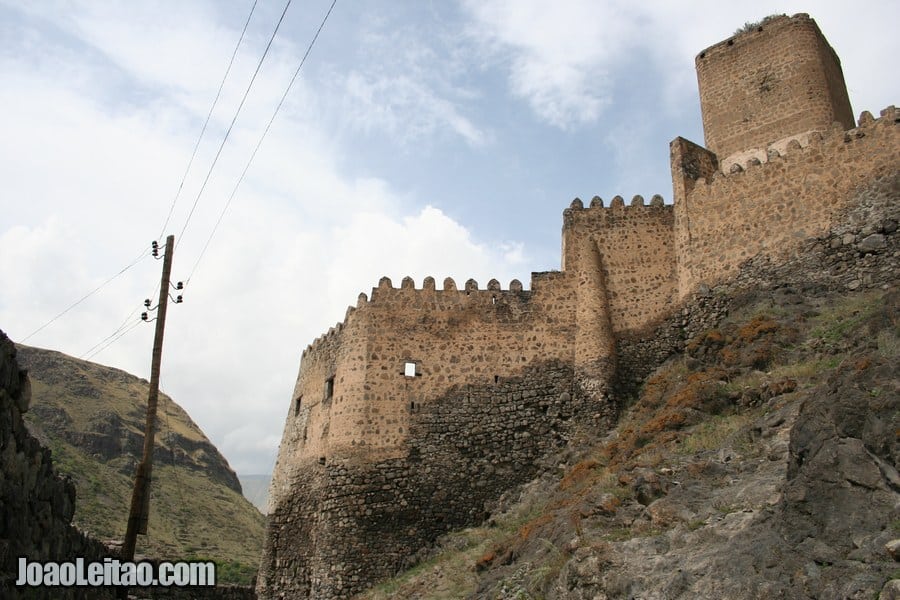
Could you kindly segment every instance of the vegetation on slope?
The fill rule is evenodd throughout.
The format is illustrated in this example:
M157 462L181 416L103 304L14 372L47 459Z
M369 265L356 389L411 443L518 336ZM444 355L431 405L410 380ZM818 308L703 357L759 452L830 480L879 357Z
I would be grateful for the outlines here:
M646 380L638 396L629 403L616 430L599 442L558 458L563 467L531 483L516 498L501 500L501 510L486 525L447 535L428 561L364 594L363 598L555 598L634 597L664 591L667 597L778 594L839 597L880 590L894 564L882 549L885 540L900 535L879 525L896 501L896 489L863 467L867 455L885 465L898 454L896 435L900 410L900 294L880 290L841 298L787 288L777 294L749 295L726 322L688 342L684 355L675 356ZM810 438L836 427L838 465L827 463L822 471L812 471L816 450L828 445ZM858 511L859 516L841 523L843 513ZM841 451L854 447L858 436L860 455Z
M77 490L75 525L100 540L121 540L124 536L135 468L142 450L148 383L124 372L41 349L19 346L19 359L29 370L33 393L31 409L24 417L35 435L52 451L53 461L60 472L72 478ZM226 461L182 408L161 394L154 460L148 535L138 537L137 554L167 559L206 558L219 562L219 579L225 582L249 582L255 574L264 535L264 518L241 494L240 484Z

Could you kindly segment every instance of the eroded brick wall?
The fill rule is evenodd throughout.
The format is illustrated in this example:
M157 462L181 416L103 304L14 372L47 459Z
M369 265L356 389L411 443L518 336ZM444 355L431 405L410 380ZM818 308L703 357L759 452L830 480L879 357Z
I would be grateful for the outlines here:
M853 126L853 119L839 60L813 20L807 14L799 14L792 17L782 16L765 21L753 30L736 35L701 52L695 61L698 78L706 147L723 159L735 152L767 144L788 135L813 130L827 130L835 120L848 129Z

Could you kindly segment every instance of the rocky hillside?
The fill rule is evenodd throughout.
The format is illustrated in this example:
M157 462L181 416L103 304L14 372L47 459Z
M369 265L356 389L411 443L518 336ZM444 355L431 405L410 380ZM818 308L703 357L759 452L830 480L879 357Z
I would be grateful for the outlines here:
M148 382L120 370L80 360L52 351L18 345L18 360L28 371L32 389L31 409L25 415L27 425L42 444L51 449L57 470L72 477L77 494L74 524L96 539L121 539L124 534L135 468L142 452ZM219 576L238 581L249 579L256 570L264 532L264 517L242 495L238 478L223 457L184 410L170 398L161 393L154 463L149 535L139 536L137 553L161 558L208 557L226 564Z
M888 287L844 295L812 285L752 291L729 301L729 318L687 341L684 352L670 358L647 379L627 407L615 431L592 444L553 458L543 476L495 506L492 519L484 526L447 535L421 566L367 593L364 598L844 598L875 598L900 576L900 478L896 469L900 455L900 292Z

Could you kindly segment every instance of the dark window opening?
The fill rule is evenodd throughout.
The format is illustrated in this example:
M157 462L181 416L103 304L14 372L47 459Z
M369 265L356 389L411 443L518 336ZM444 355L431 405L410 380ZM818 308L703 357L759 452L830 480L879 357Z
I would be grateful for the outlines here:
M500 377L497 375L495 375L494 378L494 383L495 385L499 383Z
M324 465L326 464L326 457L323 456L319 458L319 464Z
M294 417L298 416L301 408L302 395L296 398L294 408Z
M324 400L329 402L332 398L334 393L334 377L326 379L325 386L325 393Z

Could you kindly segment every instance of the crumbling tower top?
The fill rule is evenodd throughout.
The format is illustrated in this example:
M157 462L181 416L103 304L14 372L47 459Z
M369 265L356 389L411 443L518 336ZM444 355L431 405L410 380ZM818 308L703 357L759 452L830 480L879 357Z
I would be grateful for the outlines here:
M839 59L813 20L805 13L790 17L784 15L768 18L751 28L704 50L695 59L699 86L705 143L721 160L736 152L763 146L779 139L813 130L826 130L837 120L846 130L855 126Z

